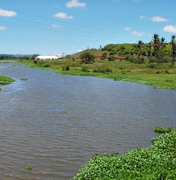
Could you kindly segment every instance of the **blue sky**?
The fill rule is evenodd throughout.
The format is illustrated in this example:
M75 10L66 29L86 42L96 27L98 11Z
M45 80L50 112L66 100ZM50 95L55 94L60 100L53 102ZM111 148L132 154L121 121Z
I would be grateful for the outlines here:
M170 41L171 36L176 34L176 0L0 0L0 54L36 54L47 55L52 54L56 55L61 53L70 54L89 48L99 48L111 43L136 43L140 40L147 44L151 39L155 32L166 39L166 43Z

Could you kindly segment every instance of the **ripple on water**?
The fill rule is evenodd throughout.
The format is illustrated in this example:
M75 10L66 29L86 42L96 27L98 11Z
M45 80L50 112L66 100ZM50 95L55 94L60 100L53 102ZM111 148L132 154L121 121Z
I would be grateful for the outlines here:
M0 75L9 76L17 80L10 85L4 86L0 94L0 120L1 124L0 129L0 138L1 142L0 151L1 160L0 169L0 175L1 179L23 179L54 180L61 179L66 180L71 179L82 166L95 154L101 154L117 152L122 153L129 150L140 147L146 147L151 145L151 139L156 135L153 131L154 126L176 127L175 116L176 118L176 92L167 90L157 90L152 87L133 83L112 81L114 80L90 77L68 76L57 75L53 72L21 67L14 67L8 68L7 64L1 68ZM25 167L30 165L34 166L32 171L26 171ZM20 81L25 77L29 81Z

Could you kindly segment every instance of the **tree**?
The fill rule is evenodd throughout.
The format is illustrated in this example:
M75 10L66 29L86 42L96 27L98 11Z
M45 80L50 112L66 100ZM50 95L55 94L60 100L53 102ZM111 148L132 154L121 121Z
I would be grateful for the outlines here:
M38 54L34 54L31 59L34 60L35 60L36 57L40 55Z
M172 59L172 67L174 67L174 59L176 52L176 42L175 35L172 35L171 39L171 43L170 41L171 45Z
M160 65L161 59L163 59L164 56L163 49L165 47L164 40L165 42L165 38L161 37L163 38L160 39L158 34L154 34L152 42L151 46L152 44L153 54L157 59L157 61Z
M80 56L80 57L83 61L84 62L87 64L89 63L93 63L94 61L94 55L89 52L85 52L84 54L83 52Z
M139 50L140 51L141 51L142 48L144 43L140 40L139 39L137 46L137 47ZM139 57L140 56L140 52L139 51L138 56Z

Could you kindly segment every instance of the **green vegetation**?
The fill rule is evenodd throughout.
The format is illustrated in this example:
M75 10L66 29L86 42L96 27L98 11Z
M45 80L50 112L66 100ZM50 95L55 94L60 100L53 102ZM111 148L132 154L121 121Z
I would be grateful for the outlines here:
M25 170L30 170L31 171L33 167L31 166L33 165L28 165L30 166L25 167Z
M151 42L144 44L140 39L137 44L107 44L104 48L100 49L88 49L84 51L71 55L69 55L62 59L58 60L33 60L37 55L33 55L32 60L20 60L20 62L24 62L30 64L30 67L37 68L52 70L59 74L65 74L87 76L92 76L104 78L110 78L119 81L124 81L135 82L147 85L151 85L156 88L163 89L169 89L176 90L176 69L174 65L176 50L176 43L175 36L172 36L170 43L165 43L165 39L163 37L160 39L158 34L154 34Z
M151 140L153 145L145 149L140 148L128 152L121 155L117 154L103 155L97 155L91 158L89 162L83 167L79 170L77 174L74 178L74 180L89 180L93 179L100 180L141 180L162 180L166 179L171 180L176 179L176 150L175 152L176 146L176 130L172 129L167 133L163 134ZM167 132L167 130L164 131Z
M25 78L21 78L21 81L27 81L29 79Z
M160 133L167 133L172 131L174 129L170 128L166 129L160 126L159 127L155 127L154 131Z
M9 77L1 76L0 76L0 85L4 85L12 83L12 82L15 80ZM0 92L2 90L0 87Z
M63 61L59 60L41 61L41 60L34 61L30 60L21 60L21 62L26 63L28 63L29 66L33 68L39 68L47 70L54 70L56 73L61 74L79 75L84 76L92 76L104 78L108 78L113 79L117 81L123 81L136 82L142 84L154 86L155 88L164 89L169 89L176 90L176 67L172 68L170 63L161 63L163 64L151 63L147 62L142 64L136 64L132 62L121 60L123 61L116 61L118 60L113 61L97 60L92 64L86 64L79 60L74 61L66 59L61 60ZM46 67L46 64L49 64L49 67Z

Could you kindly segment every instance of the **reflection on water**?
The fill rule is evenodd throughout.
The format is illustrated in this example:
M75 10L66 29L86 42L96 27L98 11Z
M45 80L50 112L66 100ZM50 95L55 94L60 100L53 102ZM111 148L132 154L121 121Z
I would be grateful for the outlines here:
M1 63L1 68L0 75L9 76L17 80L11 84L3 87L0 93L0 124L0 155L1 159L0 170L0 179L23 179L56 180L60 179L67 180L72 178L80 167L84 165L94 154L100 154L117 152L122 153L129 150L140 147L144 148L151 145L151 139L156 135L153 131L154 126L176 127L175 116L176 118L176 91L164 90L157 90L152 87L133 83L112 81L114 80L90 77L68 76L58 75L53 72L27 68L16 66L10 67L14 62ZM33 171L27 171L23 168L31 164L33 165ZM27 78L29 81L21 81L20 78Z

